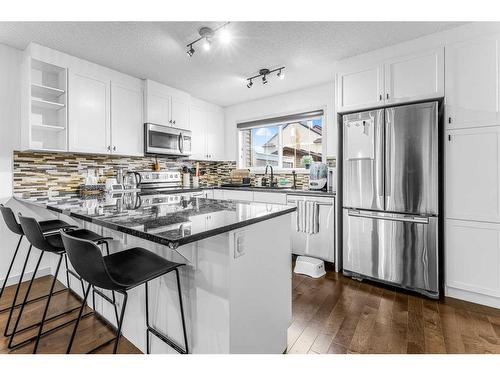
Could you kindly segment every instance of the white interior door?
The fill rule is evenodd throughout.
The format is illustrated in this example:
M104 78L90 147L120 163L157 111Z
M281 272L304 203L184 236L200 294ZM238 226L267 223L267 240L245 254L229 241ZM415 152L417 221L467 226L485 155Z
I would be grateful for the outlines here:
M123 155L142 156L144 153L143 139L144 135L144 127L142 121L143 116L142 111L142 91L139 86L135 88L121 86L120 84L111 83L111 121L112 153Z
M498 224L468 221L446 220L446 254L445 258L446 266L446 286L493 296L500 297L500 225Z
M76 72L70 72L69 77L68 91L69 97L69 150L80 152L108 153L110 146L110 110L109 106L110 98L110 83L107 79Z
M467 220L479 220L493 222L500 222L500 165L499 160L500 126L494 127L460 129L447 131L445 144L446 154L446 176L445 213L447 218Z
M446 123L448 128L457 128L493 125L500 125L499 98L498 88L499 84L498 71L499 67L498 50L498 37L487 37L454 44L446 47Z
M386 92L385 99L385 103L396 103L435 98L444 96L444 52L443 48L439 48L424 53L396 58L385 62L385 88Z
M383 65L376 65L367 67L354 71L338 74L338 99L339 111L367 108L383 104L383 73Z

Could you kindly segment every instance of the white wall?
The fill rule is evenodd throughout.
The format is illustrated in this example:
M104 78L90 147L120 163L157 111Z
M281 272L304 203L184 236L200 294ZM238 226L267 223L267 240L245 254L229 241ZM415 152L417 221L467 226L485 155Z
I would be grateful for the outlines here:
M231 160L237 160L238 156L238 136L236 127L237 123L247 121L273 117L301 112L308 110L323 109L326 111L324 128L326 133L324 137L327 141L327 156L336 156L336 121L334 117L334 83L332 77L332 81L324 84L262 99L233 105L225 108L225 131L226 159Z

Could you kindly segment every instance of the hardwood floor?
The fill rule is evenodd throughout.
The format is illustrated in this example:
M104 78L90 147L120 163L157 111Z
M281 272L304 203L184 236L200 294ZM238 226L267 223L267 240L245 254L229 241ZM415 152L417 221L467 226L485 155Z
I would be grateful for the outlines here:
M328 272L326 276L316 279L294 274L293 279L293 321L288 331L288 353L332 354L343 353L500 353L500 310L449 298L438 302L371 283L355 281L333 272ZM112 337L112 330L101 321L92 316L82 320L73 348L73 353L82 353ZM64 353L73 327L71 324L41 339L38 353ZM78 305L79 301L71 293L63 292L53 298L54 306L48 313L52 315ZM22 327L39 320L44 300L28 305ZM32 297L47 294L52 278L47 276L36 280L32 292ZM0 353L32 353L32 344L13 351L7 349L7 339L1 334L0 339ZM123 337L120 342L119 353L137 354L141 352ZM1 308L8 306L13 297L14 287L8 287L2 298ZM47 329L76 317L76 312L47 324ZM0 313L0 327L2 334L8 316L8 312ZM33 329L18 336L20 340L31 336L37 332ZM109 344L97 353L110 353L113 347ZM27 284L23 284L22 295Z
M425 353L500 353L500 310L449 298L439 301L435 301L371 283L356 281L330 271L326 276L316 279L294 274L293 279L293 321L288 332L288 353Z

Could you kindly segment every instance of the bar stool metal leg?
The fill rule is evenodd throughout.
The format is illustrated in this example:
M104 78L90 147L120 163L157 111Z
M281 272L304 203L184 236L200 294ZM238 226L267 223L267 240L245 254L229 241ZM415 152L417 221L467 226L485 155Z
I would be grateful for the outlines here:
M84 294L84 298L82 302L81 308L80 308L77 320L76 320L74 328L67 349L66 354L70 354L74 339L83 313L89 293L91 286L92 288L91 284L89 284Z
M148 283L146 282L144 283L145 287L146 311L146 327L147 325L146 336L147 354L150 354L150 341L149 334L152 333L153 334L178 352L182 354L188 354L189 352L187 338L187 334L185 321L184 312L182 301L182 296L180 286L180 281L178 271L176 267L176 277L178 293L180 304L181 317L183 330L184 341L185 349L182 348L176 343L171 339L154 328L149 324L149 300Z
M24 236L22 234L20 237L14 253L6 275L1 289L0 292L0 301L3 294L9 277L16 258L21 243ZM5 308L5 309L0 310L0 313L5 311L9 308ZM19 280L22 280L22 276L21 279Z
M119 322L117 330L116 340L114 345L113 354L117 353L118 346L121 335L121 333L124 317L125 312L128 298L128 294L127 292L123 292L124 297L123 300L123 304Z

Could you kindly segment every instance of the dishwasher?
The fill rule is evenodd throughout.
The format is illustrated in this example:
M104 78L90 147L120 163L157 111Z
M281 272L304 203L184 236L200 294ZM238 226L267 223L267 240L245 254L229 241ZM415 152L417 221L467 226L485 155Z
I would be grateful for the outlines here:
M309 195L287 195L287 204L297 206L298 201L312 202L316 202L318 211L317 217L319 224L317 233L306 233L297 230L297 217L298 211L293 212L291 221L292 233L291 239L292 253L298 255L304 255L321 259L333 263L335 258L335 196L326 197Z

